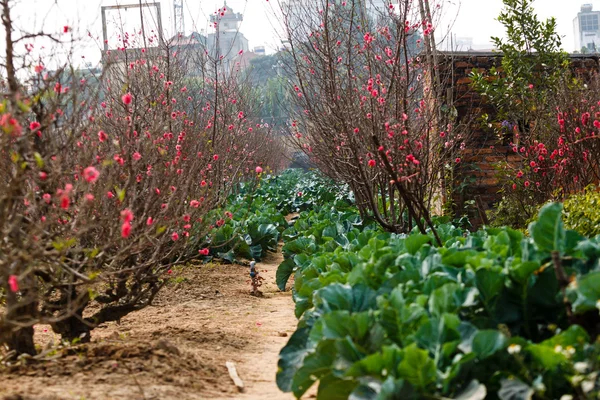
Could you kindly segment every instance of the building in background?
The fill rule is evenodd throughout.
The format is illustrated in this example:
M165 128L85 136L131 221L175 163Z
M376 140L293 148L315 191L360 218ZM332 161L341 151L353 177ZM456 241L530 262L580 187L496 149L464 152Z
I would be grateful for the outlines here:
M366 8L367 12L372 19L377 20L379 17L388 13L390 4L394 6L397 9L399 1L397 0L366 0Z
M284 18L284 23L291 32L285 33L297 38L305 35L309 35L311 31L320 26L321 16L319 11L323 8L324 0L283 0L281 4ZM345 0L349 8L354 3L360 11L360 15L365 12L370 19L375 22L383 15L388 14L390 3L397 9L400 0ZM343 0L334 0L329 3L336 7L345 1Z
M584 4L574 20L575 49L584 53L597 52L600 46L600 11L593 11L593 4Z
M215 25L215 32L208 34L207 41L207 51L214 57L222 59L226 69L230 69L236 61L235 60L239 55L249 51L248 40L239 29L240 25L243 20L243 15L240 13L236 13L225 3L219 14L211 16L211 21Z

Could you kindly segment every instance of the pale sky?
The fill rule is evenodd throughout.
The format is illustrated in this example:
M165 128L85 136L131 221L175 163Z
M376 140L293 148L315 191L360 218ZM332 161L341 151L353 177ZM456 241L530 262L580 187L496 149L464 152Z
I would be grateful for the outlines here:
M137 4L140 0L16 0L15 14L18 26L37 31L42 27L47 31L60 32L65 24L73 27L76 37L86 38L88 29L94 38L101 38L94 46L89 38L80 45L77 54L81 63L81 55L94 64L99 60L98 46L102 45L102 31L100 7L104 5L127 4ZM503 34L502 26L495 20L502 7L502 0L444 0L443 19L438 28L438 33L446 32L452 24L452 34L458 37L471 37L477 47L491 47L489 38L493 35L499 36ZM267 46L267 53L274 52L281 40L276 33L274 11L277 7L277 0L227 0L228 7L245 15L240 31L249 39L251 49L257 46ZM541 20L554 15L557 19L559 35L564 36L563 46L566 51L574 51L573 21L582 3L592 3L595 10L600 10L600 0L536 0L534 4ZM185 22L186 32L208 30L208 17L223 5L223 0L184 0ZM170 37L173 32L173 0L143 0L143 2L161 2L163 28ZM123 13L127 28L129 22L139 25L139 11L132 9ZM114 12L107 17L114 22L118 16Z

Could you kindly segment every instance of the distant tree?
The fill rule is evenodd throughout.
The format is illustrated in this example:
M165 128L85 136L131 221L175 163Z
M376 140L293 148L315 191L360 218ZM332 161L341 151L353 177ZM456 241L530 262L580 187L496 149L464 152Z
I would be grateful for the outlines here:
M528 134L531 129L541 128L538 117L541 110L553 111L546 106L556 93L559 86L569 75L569 57L561 48L561 39L556 30L556 19L552 18L542 22L538 18L532 5L533 0L503 0L504 8L497 19L505 28L507 38L492 37L493 44L502 54L501 69L492 68L488 74L474 71L472 75L474 87L497 109L496 121L508 121L517 125L521 135Z
M277 66L278 62L277 55L267 55L263 56L260 56L250 60L249 76L253 84L258 85L266 85L268 80L277 76Z

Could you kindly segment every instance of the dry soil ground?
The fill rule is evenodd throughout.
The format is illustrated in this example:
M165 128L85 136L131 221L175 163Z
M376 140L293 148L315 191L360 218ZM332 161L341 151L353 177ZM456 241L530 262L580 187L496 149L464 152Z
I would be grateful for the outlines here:
M54 360L38 363L32 367L14 367L0 371L0 399L11 400L80 400L85 399L156 400L235 399L277 400L294 399L291 395L280 392L275 383L278 354L295 328L297 322L293 314L293 304L290 292L280 293L275 286L275 272L282 256L278 252L257 265L265 279L262 289L264 296L260 298L250 295L249 270L246 266L209 264L174 268L170 283L159 295L153 305L123 318L119 324L110 323L93 330L92 343L61 350ZM229 376L225 365L226 361L233 361L247 389L240 394ZM51 331L39 325L36 329L36 340L43 345L59 341Z

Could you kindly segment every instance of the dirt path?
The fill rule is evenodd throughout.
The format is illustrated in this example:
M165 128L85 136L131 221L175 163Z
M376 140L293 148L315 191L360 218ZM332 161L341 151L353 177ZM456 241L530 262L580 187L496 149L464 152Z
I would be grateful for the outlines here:
M265 280L263 287L264 297L258 298L250 295L249 267L237 265L191 265L174 268L170 283L159 295L154 305L125 317L120 324L107 324L94 330L91 344L69 347L50 355L57 359L26 368L18 366L0 370L0 399L21 400L56 400L125 399L138 400L162 399L191 400L199 399L282 400L293 399L293 395L281 393L275 383L278 354L295 328L297 322L293 313L294 307L290 292L282 293L276 289L275 272L282 259L280 252L269 256L257 266ZM233 361L247 389L240 394L229 377L225 365L225 361ZM36 340L42 345L59 340L45 327L39 325L36 329Z
M294 313L294 304L290 292L282 293L277 289L275 275L276 269L283 259L282 254L278 252L263 263L259 263L257 267L265 280L261 289L265 297L259 303L257 313L253 315L257 318L256 322L258 335L256 346L253 351L243 352L237 357L232 357L236 362L238 371L247 386L245 393L236 395L235 399L262 399L267 400L294 399L294 395L282 393L277 387L275 380L279 350L286 344L289 337L293 332L297 323ZM217 399L231 399L231 396L222 396Z

